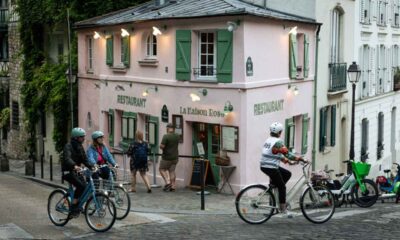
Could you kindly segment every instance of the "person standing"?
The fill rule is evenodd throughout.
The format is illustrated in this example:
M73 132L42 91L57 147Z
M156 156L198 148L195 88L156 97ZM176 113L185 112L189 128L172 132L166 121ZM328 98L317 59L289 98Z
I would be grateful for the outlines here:
M79 174L79 172L83 166L83 165L89 168L93 167L88 160L84 149L82 145L85 139L86 133L84 129L80 128L73 128L71 134L71 138L70 142L65 145L64 148L62 162L62 172L69 172L66 174L64 174L63 179L70 183L75 187L74 198L72 201L71 209L71 213L74 217L79 215L80 211L78 204L78 200L81 195L86 187L86 183L82 175Z
M180 137L179 135L175 133L175 129L173 124L169 123L167 126L167 133L163 137L159 148L163 151L162 155L162 159L160 163L159 170L162 177L164 179L165 185L163 189L165 191L176 191L176 175L175 171L178 160L179 155L178 148Z
M143 139L143 133L140 131L136 131L136 141L131 144L127 152L128 155L131 156L130 163L130 168L132 176L131 192L136 192L136 174L138 170L147 188L147 192L150 193L152 192L150 184L146 172L149 170L148 165L148 159L149 147L147 143Z

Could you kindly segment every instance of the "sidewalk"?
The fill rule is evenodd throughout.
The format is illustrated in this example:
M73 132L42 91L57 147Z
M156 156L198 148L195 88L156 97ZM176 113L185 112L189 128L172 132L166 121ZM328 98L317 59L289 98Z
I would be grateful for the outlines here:
M153 188L152 193L148 193L143 183L137 183L136 189L137 193L130 193L132 205L131 211L135 212L154 213L185 214L209 214L213 215L226 214L234 214L236 213L234 201L235 199L235 195L216 192L215 188L206 187L206 189L210 194L205 196L205 210L201 210L201 198L199 190L194 190L187 188L179 188L174 192L165 192L160 188ZM61 183L61 169L59 164L53 164L53 181L50 181L50 166L48 162L45 162L43 166L43 180L41 177L41 170L40 161L35 163L36 176L25 176L25 161L14 160L10 160L10 173L56 188L59 187L67 188L67 182ZM118 180L123 180L123 174L118 174ZM124 187L129 190L130 184L128 184ZM158 186L163 183L157 182ZM149 179L152 183L152 178ZM138 178L140 178L138 173Z

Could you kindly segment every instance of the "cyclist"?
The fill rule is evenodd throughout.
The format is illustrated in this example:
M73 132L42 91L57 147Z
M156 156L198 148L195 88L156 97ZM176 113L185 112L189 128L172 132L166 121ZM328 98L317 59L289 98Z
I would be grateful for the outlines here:
M81 169L82 165L84 165L89 168L93 166L89 163L82 145L85 139L86 133L84 129L78 127L72 129L70 142L65 145L64 148L62 166L62 171L67 173L62 177L76 188L74 194L74 199L72 200L71 211L72 216L76 216L80 214L80 210L78 207L78 200L81 195L86 187L86 183L83 177L79 174L78 174Z
M271 184L275 185L278 189L280 206L280 212L291 218L293 217L291 213L287 211L286 200L286 184L291 176L291 172L284 168L280 167L280 161L286 164L289 163L290 164L289 160L298 161L305 161L300 157L295 155L289 152L287 148L284 144L280 137L283 130L283 125L277 122L273 122L270 127L270 136L265 142L262 151L262 155L260 163L261 171L270 177Z
M87 152L88 161L89 161L91 165L100 165L109 164L113 166L114 167L118 167L109 150L104 144L104 133L101 131L96 131L92 133L92 137L93 143L88 147ZM100 167L99 171L95 172L92 177L94 179L99 179L99 177L108 180L110 176L111 171L109 167L105 166L101 168Z

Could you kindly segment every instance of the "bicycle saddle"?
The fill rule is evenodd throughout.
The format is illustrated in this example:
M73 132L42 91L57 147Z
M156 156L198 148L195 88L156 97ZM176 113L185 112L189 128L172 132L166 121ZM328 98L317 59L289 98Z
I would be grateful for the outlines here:
M386 169L385 168L384 173L388 173L392 171L390 169Z
M340 174L335 174L336 177L339 177L344 176L344 173L338 173Z

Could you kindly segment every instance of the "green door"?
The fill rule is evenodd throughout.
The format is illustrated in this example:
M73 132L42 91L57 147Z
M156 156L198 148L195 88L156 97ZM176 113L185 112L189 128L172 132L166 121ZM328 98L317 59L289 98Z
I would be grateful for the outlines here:
M219 167L215 165L215 158L218 153L220 149L220 125L213 124L199 123L193 123L193 155L198 155L197 146L196 144L199 142L202 142L205 154L205 159L209 160L211 168L213 173L215 184L218 185L219 181Z

